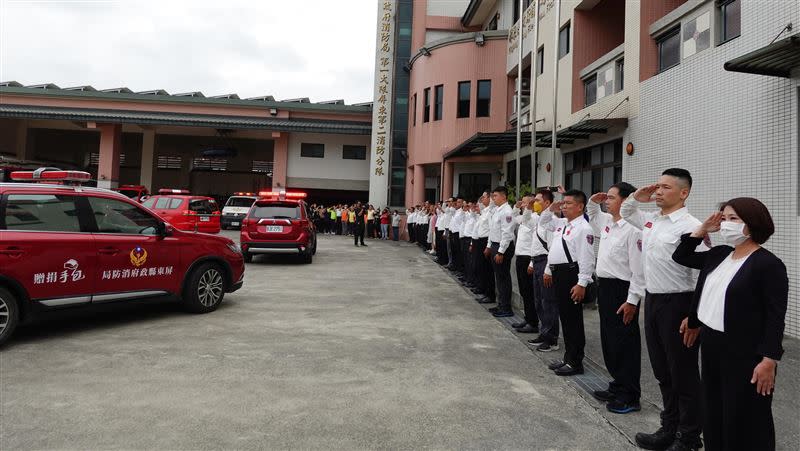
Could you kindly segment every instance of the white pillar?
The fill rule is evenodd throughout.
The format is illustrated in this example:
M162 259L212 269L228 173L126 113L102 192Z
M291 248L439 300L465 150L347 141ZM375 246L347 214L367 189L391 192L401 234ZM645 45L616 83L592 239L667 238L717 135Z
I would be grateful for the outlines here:
M140 184L144 186L152 193L154 188L153 185L154 159L155 131L154 129L144 129L142 141L141 154Z

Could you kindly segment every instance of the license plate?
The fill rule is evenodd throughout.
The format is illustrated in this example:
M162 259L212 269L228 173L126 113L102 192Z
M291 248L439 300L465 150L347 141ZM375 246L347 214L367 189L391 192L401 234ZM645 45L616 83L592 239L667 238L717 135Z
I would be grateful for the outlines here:
M266 226L266 232L269 233L282 233L283 231L283 227L281 226Z
M210 217L206 216L201 216L200 219L201 222L208 222L210 221Z
M240 226L240 223L238 222L232 222L231 225L234 226Z

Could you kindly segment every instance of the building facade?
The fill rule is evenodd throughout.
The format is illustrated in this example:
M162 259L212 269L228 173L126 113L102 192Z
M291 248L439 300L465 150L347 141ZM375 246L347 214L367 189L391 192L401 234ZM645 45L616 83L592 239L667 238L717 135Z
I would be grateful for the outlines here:
M486 187L498 184L516 185L517 159L516 130L518 120L522 131L520 181L535 186L562 185L592 194L623 180L638 186L655 182L663 169L680 166L693 172L694 186L688 207L702 220L721 202L737 196L754 196L764 201L774 216L777 231L766 246L787 264L790 276L790 301L786 319L788 335L800 336L800 226L800 196L798 192L800 157L800 37L790 25L800 23L800 2L758 2L754 0L563 0L524 1L522 11L517 0L477 0L448 3L445 9L436 1L413 1L412 56L409 62L409 117L406 174L406 205L458 195L473 199Z

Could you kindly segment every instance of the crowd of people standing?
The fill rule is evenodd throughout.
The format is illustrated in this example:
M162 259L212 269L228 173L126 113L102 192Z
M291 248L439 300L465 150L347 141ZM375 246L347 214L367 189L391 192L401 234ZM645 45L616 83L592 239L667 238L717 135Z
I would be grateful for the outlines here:
M627 414L640 410L641 342L639 311L643 307L644 334L649 359L662 396L661 426L656 432L636 434L635 441L641 448L673 451L696 450L704 446L710 450L775 450L775 433L771 408L777 364L783 354L782 341L788 297L788 277L783 261L762 246L775 231L769 210L757 199L742 197L725 202L703 222L691 215L685 205L693 186L690 172L674 167L663 172L656 184L638 188L623 182L590 197L578 190L544 189L509 205L505 186L498 187L476 199L452 198L442 202L422 204L406 210L408 239L419 245L475 294L478 303L497 303L489 311L496 317L513 317L511 260L515 257L515 272L523 304L524 320L512 326L520 333L537 334L529 342L539 352L557 351L561 334L565 354L548 368L560 377L583 374L585 338L583 304L597 300L603 358L612 379L607 388L593 393L612 413ZM724 244L712 247L709 235L718 231ZM657 208L645 211L639 206L653 202Z
M367 246L364 242L364 238L367 238L398 241L400 236L400 226L402 218L398 210L391 211L387 208L377 209L371 205L358 202L354 204L339 204L327 207L315 204L310 206L311 218L318 232L327 235L354 236L355 245Z

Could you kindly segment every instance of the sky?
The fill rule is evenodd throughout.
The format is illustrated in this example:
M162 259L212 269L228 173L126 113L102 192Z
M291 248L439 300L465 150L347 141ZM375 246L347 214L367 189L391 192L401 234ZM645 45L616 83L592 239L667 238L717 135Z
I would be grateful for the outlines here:
M372 101L373 87L377 4L376 0L104 0L0 0L0 81L18 81L24 85L50 83L63 87L90 85L97 89L127 87L134 91L163 89L170 93L200 91L207 96L237 93L243 98L272 94L277 100L309 96L311 102L344 99L347 104Z

